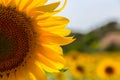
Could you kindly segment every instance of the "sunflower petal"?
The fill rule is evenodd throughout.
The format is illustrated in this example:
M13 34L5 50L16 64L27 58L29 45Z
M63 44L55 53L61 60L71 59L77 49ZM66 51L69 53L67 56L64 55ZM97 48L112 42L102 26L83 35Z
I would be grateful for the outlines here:
M36 43L38 44L37 45L36 49L40 50L37 48L41 47L42 48L46 47L50 48L50 49L55 51L57 53L55 54L64 55L62 54L63 52L63 51L59 44L52 43L48 43L48 41L45 45L45 42L44 42L43 41L41 38L36 39L37 42L41 42L42 42L44 43ZM53 46L53 44L54 44L54 45Z
M48 35L50 36L47 36L43 39L45 40L49 40L45 42L47 42L50 43L48 42L55 43L61 45L66 45L74 41L73 37L63 37L52 35Z
M52 72L50 73L55 72L59 72L58 69L55 69L47 66L43 63L38 63L41 64L42 68L47 72Z
M5 5L4 0L0 0L0 4L1 4Z
M29 72L30 79L28 80L37 80L33 73Z
M10 0L3 0L6 7L11 1L12 0Z
M60 8L56 10L55 10L58 6L60 3L60 2L53 3L48 5L37 7L37 8L41 13L41 11L44 12L54 12L56 14L65 8L67 1L68 0L65 0L63 6Z
M46 8L45 8L45 6L43 8L45 8L45 9L42 9L42 6L39 7L34 7L33 9L34 9L39 11L37 11L37 14L39 12L39 14L36 20L41 20L45 18L50 16L59 13L60 11L64 9L65 6L67 1L67 0L65 0L64 4L63 5L62 7L56 10L53 10L56 9L59 4L59 2L53 3L53 5L46 5ZM48 9L46 9L47 7L50 7L50 8L53 9L51 10L48 8ZM40 15L42 13L42 15ZM41 8L40 7L41 7ZM53 7L53 8L52 8ZM35 8L36 8L36 9ZM40 9L39 8L40 8ZM41 9L41 10L40 10ZM33 11L33 10L32 10ZM40 16L39 16L40 15Z
M44 32L44 31L41 33L45 33L40 35L43 39L44 36L44 41L42 38L41 41L42 43L47 44L54 44L65 45L70 43L74 41L75 39L72 38L74 37L65 37L55 34L48 32Z
M28 74L24 69L24 71L21 69L18 70L20 71L16 71L16 80L26 80L26 76L28 76Z
M52 68L47 66L44 64L40 62L36 62L36 64L44 69L45 71L50 72L59 72L59 70L57 69Z
M37 7L38 10L44 12L48 12L52 11L57 8L60 3L61 2L56 2L54 3L42 6Z
M37 7L44 5L48 0L33 0L31 4L28 6L28 10L31 10Z
M47 58L39 53L40 54L37 54L39 61L40 62L45 66L58 71L58 70L63 68L65 66L59 62L55 62ZM45 70L46 70L46 69L45 68Z
M50 31L52 32L50 33L56 34L62 36L66 36L70 34L71 32L71 30L60 28L55 27L51 28L48 28L47 30L44 28L40 28L40 30L38 26L36 29L39 30ZM38 32L39 32L40 31L38 31Z
M43 67L37 65L39 64L36 64L36 61L32 66L31 64L29 75L30 75L32 79L30 80L47 80L47 76L46 78L45 73L41 68Z
M25 8L26 8L31 4L33 0L21 0L21 1L19 9L20 11L24 9Z
M19 10L19 5L22 0L12 0L15 1L15 4Z
M0 0L0 4L2 4L2 0Z
M62 52L59 52L59 48L61 47L56 47L58 46L54 47L54 50L52 47L51 49L51 45L41 45L41 47L37 47L43 50L40 50L38 49L40 53L46 57L47 58L53 61L54 62L58 62L64 64L65 64L65 62L62 55ZM55 49L56 48L56 51ZM58 48L58 49L57 50L57 48ZM54 56L54 57L53 58L53 56Z
M69 21L67 18L62 17L58 16L53 16L55 17L51 17L43 20L38 21L38 25L42 28L46 28L59 27L57 28L61 27L64 28ZM53 22L54 22L54 23L53 24Z
M35 18L37 22L41 20L46 19L49 17L50 17L56 13L57 12L52 11L54 12L44 12L43 12L38 11L34 13L38 13L37 14Z
M67 1L68 0L64 0L64 3L62 7L55 11L58 12L59 12L65 8Z
M71 32L71 30L63 29L58 31L58 29L53 29L53 32L50 32L61 36L66 36L70 34ZM50 31L51 31L51 30L50 29Z
M57 69L54 64L54 63L44 56L39 53L40 54L37 54L39 61L47 66L50 66L52 68L57 70Z
M34 1L32 0L28 0L28 2L24 5L23 10L24 11L25 11L27 15L28 13L26 12L30 10L27 9L29 5ZM33 12L34 12L34 11L33 10Z

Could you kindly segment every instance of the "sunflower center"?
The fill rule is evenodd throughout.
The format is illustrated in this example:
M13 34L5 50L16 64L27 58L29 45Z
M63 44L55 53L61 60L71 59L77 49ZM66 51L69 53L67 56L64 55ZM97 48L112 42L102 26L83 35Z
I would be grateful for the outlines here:
M73 55L72 58L73 60L77 60L77 58L78 56Z
M114 73L114 69L112 67L108 66L105 70L105 71L108 75L112 75Z
M12 49L12 41L9 40L9 39L7 39L7 37L5 36L6 35L0 34L0 53L1 55L4 54ZM1 57L1 56L0 56ZM1 58L0 59L1 59Z
M84 70L82 66L78 66L76 67L77 71L79 71L80 73L84 73Z
M6 54L11 51L13 46L12 47L13 43L10 39L7 39L9 38L4 35L6 34L0 34L0 59L1 61L8 57L8 55L9 55L11 54ZM6 56L5 57L5 55L6 55Z
M17 67L23 63L24 59L30 50L31 43L32 37L32 33L31 26L32 28L32 23L28 17L26 17L26 15L20 12L13 8L9 7L2 7L4 6L0 7L0 72L1 72L13 69Z

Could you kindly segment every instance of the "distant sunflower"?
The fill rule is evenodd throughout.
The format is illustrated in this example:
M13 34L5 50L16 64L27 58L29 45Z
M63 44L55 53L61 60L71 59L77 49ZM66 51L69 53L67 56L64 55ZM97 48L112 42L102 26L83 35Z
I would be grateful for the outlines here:
M99 77L106 80L107 79L114 79L118 77L119 77L120 73L120 67L119 63L113 60L109 59L105 60L104 60L101 62L100 63L98 66L97 71L96 69L97 73L98 77Z
M55 80L66 80L67 78L65 74L66 73L60 72L54 74Z
M57 10L56 9L60 3L61 2L57 2L50 4L46 5L44 4L48 1L46 0L0 0L0 80L46 80L43 69L49 72L57 72L64 67L64 60L62 56L62 50L61 45L65 45L70 43L73 41L72 37L65 37L70 34L70 30L65 29L65 27L69 21L69 20L63 17L57 16L52 16L55 14L59 12L64 8L66 1L65 2L62 8L61 8Z
M79 62L75 62L71 65L70 70L71 74L75 77L77 78L84 77L86 74L86 67L84 65L77 63Z
M71 51L67 53L66 52L65 58L68 64L69 61L71 63L77 61L77 60L79 56L79 52L75 51Z

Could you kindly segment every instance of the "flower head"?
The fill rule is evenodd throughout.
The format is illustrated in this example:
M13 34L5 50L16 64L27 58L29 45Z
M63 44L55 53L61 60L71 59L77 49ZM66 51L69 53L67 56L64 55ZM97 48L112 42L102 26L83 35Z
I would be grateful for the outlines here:
M48 1L46 0L0 0L0 76L1 80L24 80L28 79L37 80L45 80L44 71L42 70L45 70L49 72L57 72L64 67L64 60L62 56L62 50L61 46L64 45L71 43L74 39L72 37L68 37L66 36L70 34L70 30L66 29L65 28L65 27L69 21L68 19L60 16L55 16L53 15L61 11L65 5L61 8L57 10L56 9L60 3L61 2L57 2L50 4L44 4Z
M101 61L99 65L98 66L97 71L96 69L98 77L102 78L103 79L115 79L120 75L120 71L119 66L120 66L118 62L111 59L106 59L102 61Z

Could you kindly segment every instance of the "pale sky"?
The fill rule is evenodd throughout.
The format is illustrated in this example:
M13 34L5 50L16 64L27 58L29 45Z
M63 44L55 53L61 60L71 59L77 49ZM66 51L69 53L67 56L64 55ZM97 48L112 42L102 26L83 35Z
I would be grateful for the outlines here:
M64 10L60 13L57 15L61 15L66 17L69 18L70 22L71 23L69 23L67 28L69 28L73 30L74 31L80 32L81 33L90 31L90 30L95 28L97 24L104 23L105 21L113 18L120 19L120 0L66 0L68 1L66 6ZM51 2L57 1L59 0L48 0ZM62 1L64 0L60 0L58 1Z

